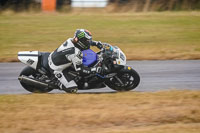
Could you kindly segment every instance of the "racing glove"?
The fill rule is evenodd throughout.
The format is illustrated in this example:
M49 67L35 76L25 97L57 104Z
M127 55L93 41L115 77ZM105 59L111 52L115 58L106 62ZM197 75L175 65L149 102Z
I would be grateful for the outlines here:
M103 43L103 47L106 51L107 50L113 51L112 45L111 45L107 43Z
M104 48L103 47L103 44L99 41L92 41L91 46L95 46L100 49Z
M99 41L92 41L91 45L94 46L95 46L100 49L102 50L100 51L108 50L113 51L112 45L111 45L107 43L102 43Z

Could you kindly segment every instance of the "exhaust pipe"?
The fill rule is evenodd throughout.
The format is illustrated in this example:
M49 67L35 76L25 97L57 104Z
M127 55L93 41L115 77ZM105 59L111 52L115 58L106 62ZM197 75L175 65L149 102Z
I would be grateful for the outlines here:
M19 76L18 79L19 81L25 83L36 86L37 87L43 87L48 88L52 88L52 89L56 87L53 87L53 86L46 83L41 82L30 78L26 76L22 75L23 76Z

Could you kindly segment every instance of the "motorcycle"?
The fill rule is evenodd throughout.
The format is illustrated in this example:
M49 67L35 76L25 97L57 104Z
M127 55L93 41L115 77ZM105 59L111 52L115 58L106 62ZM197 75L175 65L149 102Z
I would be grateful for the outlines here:
M101 68L103 72L101 74L97 72L86 75L81 74L74 69L73 65L67 68L66 74L74 79L78 86L78 90L100 89L107 86L112 89L118 91L129 91L135 89L138 85L140 81L140 77L138 73L131 67L126 65L126 57L122 50L116 46L113 46L109 49L104 49L96 53L90 49L82 51L83 55L83 65L88 67L92 67ZM49 52L29 51L19 51L18 54L18 59L23 63L27 65L21 72L18 79L23 88L30 92L37 93L46 93L51 91L55 89L59 89L59 82L53 73L48 64L48 58L50 54ZM65 90L63 91L70 92Z

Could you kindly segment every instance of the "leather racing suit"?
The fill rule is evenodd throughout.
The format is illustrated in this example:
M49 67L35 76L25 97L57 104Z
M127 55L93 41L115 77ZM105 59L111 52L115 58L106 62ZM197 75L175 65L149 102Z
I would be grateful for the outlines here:
M66 69L72 65L74 66L75 71L85 71L79 66L82 66L82 52L78 47L77 49L76 44L73 44L72 39L74 38L69 38L69 39L65 41L62 45L50 54L48 59L50 68L52 69L55 76L60 82L61 84L59 85L60 89L65 89L63 88L70 89L77 88L77 85L73 79L69 76L65 74L64 74ZM92 41L91 45L94 46L95 46L100 49L103 48L103 44L101 42L93 41Z

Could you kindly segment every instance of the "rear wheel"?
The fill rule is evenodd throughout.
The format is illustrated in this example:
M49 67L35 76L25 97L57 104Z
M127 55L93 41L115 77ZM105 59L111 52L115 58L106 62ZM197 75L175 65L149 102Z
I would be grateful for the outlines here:
M50 88L38 87L33 86L35 85L30 85L26 83L20 81L20 83L23 87L25 89L30 92L37 93L46 93L51 91L54 90ZM36 70L32 68L27 66L27 67L24 68L20 74L21 77L23 75L31 78L34 78L42 76L41 74L36 71Z
M129 91L136 88L139 85L140 79L139 75L135 70L131 69L130 70L126 69L128 70L119 71L116 76L113 77L106 81L106 85L112 89L118 91Z

